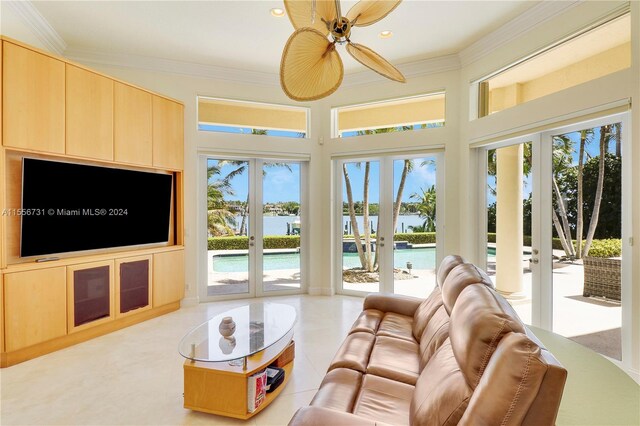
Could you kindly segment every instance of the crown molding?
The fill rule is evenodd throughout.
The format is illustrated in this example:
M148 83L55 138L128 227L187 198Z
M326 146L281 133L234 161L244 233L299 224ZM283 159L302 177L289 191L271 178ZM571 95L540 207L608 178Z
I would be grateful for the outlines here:
M460 62L457 54L415 61L397 65L397 67L407 79L434 74L436 73L456 70L460 68ZM351 87L382 82L388 80L380 75L368 69L345 75L342 87Z
M161 72L196 77L211 78L225 81L245 83L258 85L279 86L279 74L223 67L161 58L127 54L102 52L97 50L89 49L69 48L63 53L66 58L85 64L93 64L125 68L131 68L157 72Z
M458 54L461 66L465 66L474 62L517 37L535 28L556 16L569 10L582 3L585 0L574 0L572 1L543 1L532 7L507 23L464 49Z
M2 1L2 4L12 10L16 15L20 17L23 21L33 32L36 36L52 53L63 54L67 48L67 44L63 39L29 0L22 1Z
M22 1L3 1L3 5L9 6L34 32L39 39L52 51L81 63L145 70L249 84L272 86L280 86L279 75L275 73L230 68L161 58L127 54L102 52L97 50L68 47L66 43L29 0ZM542 1L507 23L456 54L404 63L396 67L408 78L414 78L458 69L476 61L514 38L531 30L552 18L580 4L586 0L572 0L570 1ZM367 69L344 75L343 87L352 87L383 82L385 78Z

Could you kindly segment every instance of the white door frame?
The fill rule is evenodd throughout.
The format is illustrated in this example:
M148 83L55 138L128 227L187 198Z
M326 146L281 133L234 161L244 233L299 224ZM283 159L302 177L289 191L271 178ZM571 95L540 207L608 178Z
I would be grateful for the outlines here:
M565 126L541 133L542 146L546 147L547 151L543 153L544 157L551 160L552 150L552 136L599 127L609 124L622 123L621 137L622 135L621 148L623 153L622 170L622 191L621 216L622 236L621 305L622 316L621 321L621 330L622 362L609 358L613 362L630 371L633 349L632 341L633 337L632 332L633 317L632 312L632 253L632 218L631 214L632 198L631 152L630 127L630 112L623 112ZM551 241L552 228L551 223L551 197L547 200L543 200L541 208L550 213L544 233L548 234L548 239L542 241ZM552 182L552 161L541 161L548 165L548 170L543 170L541 184L550 189ZM551 290L550 302L547 306L549 318L553 319L553 290ZM553 320L545 329L553 331Z
M486 196L487 150L532 141L532 249L538 249L539 264L531 264L532 274L532 325L551 331L553 327L553 294L552 247L549 243L552 239L552 197L542 197L542 190L552 186L552 136L581 130L618 122L622 123L622 147L623 155L622 170L622 243L623 247L622 260L621 304L622 310L622 362L610 359L630 372L634 348L632 325L634 320L632 308L633 296L632 278L633 240L631 209L632 204L631 143L631 125L629 112L605 115L596 119L581 121L547 131L517 137L486 145L474 144L477 151L479 180L476 189L480 195L478 199L480 213L477 224L478 228L476 251L476 257L481 260L480 266L486 268L486 259L487 201Z
M394 161L432 156L436 156L436 196L439 201L436 205L436 238L444 236L445 222L444 194L445 154L442 149L428 150L418 153L413 152L409 153L379 154L375 156L357 156L343 157L334 159L335 168L334 187L334 227L332 231L336 237L333 253L335 269L332 277L336 293L354 296L363 296L368 292L345 289L343 287L342 272L342 221L343 217L342 212L343 200L342 195L343 175L342 168L343 164L370 161L379 163L379 211L378 218L380 232L377 238L379 243L375 248L380 251L378 260L382 274L380 277L379 292L394 293L394 284L393 263L394 259L392 219L394 198L394 186L393 171ZM436 264L437 266L444 256L443 251L444 240L436 245Z
M197 240L198 254L197 293L199 302L207 302L260 297L289 295L306 293L308 284L308 261L309 249L308 237L304 231L309 229L308 222L308 191L304 189L308 187L308 159L280 158L266 158L243 155L216 154L207 152L198 154L197 216L198 230ZM207 290L208 285L207 224L207 159L219 159L244 161L248 162L248 172L249 210L248 221L249 237L254 236L253 244L249 246L248 292L209 296ZM300 213L302 230L300 259L301 275L301 281L299 289L271 291L264 291L262 271L263 267L263 223L262 219L263 197L263 177L262 172L264 163L273 161L298 163L300 167L301 209Z

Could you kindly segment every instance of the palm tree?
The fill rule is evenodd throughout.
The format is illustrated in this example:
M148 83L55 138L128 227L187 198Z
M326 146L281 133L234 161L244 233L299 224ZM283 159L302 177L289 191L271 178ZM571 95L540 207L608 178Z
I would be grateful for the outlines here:
M343 162L343 172L347 198L348 210L354 237L354 241L357 251L362 268L364 269L368 263L365 257L361 243L361 239L356 218L355 207L353 199L352 188L350 179L347 168L347 164ZM365 233L369 229L368 224L365 223ZM358 167L361 164L357 163Z
M613 139L619 137L619 132L615 133L614 125L606 125L600 127L600 132L599 145L600 149L599 156L599 171L593 210L584 248L584 256L588 255L593 240L599 217L600 205L601 205L603 188L605 173L605 158L609 142Z
M584 216L583 211L583 176L584 166L585 148L586 144L590 142L593 136L593 129L588 129L580 131L580 139L577 176L577 201L576 246L576 256L578 259L582 258L583 219Z
M566 255L573 259L576 258L576 254L572 238L570 225L568 220L567 209L568 200L562 193L558 184L558 179L562 176L567 174L572 167L572 154L573 141L565 135L559 136L554 136L553 156L552 195L555 205L552 212L552 220L561 243Z
M235 218L232 212L228 210L227 205L224 199L224 195L233 193L228 181L224 179L220 179L210 182L211 177L221 174L219 164L211 165L207 167L207 179L208 183L207 192L207 207L208 213L207 218L209 233L213 236L233 235L233 228L235 225Z
M425 220L422 226L423 232L436 232L436 192L435 185L431 185L427 190L421 189L422 194L415 193L410 196L411 199L415 199L419 202L418 209L420 217L425 219ZM416 232L417 227L409 227L415 232Z

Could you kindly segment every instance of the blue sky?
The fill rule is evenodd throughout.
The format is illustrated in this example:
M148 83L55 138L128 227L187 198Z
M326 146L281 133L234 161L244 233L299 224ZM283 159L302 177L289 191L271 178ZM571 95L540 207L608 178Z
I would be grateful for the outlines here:
M300 202L300 165L297 163L288 163L290 170L284 166L276 166L271 163L265 163L263 179L263 201L266 203L282 202L291 201ZM226 200L235 200L246 201L248 192L249 173L247 166L243 173L236 176L231 180L231 186L233 190L233 194L224 195ZM241 164L225 164L220 171L220 175L213 176L210 181L220 179L243 165ZM218 160L209 159L209 165L217 164ZM243 162L245 166L248 164Z
M275 166L265 167L265 174L263 178L263 199L265 203L292 201L300 202L300 165L296 163L288 163L290 170L283 166ZM403 201L409 202L411 194L421 192L421 188L425 190L436 183L436 172L435 157L425 157L412 160L414 169L407 177L403 194ZM347 166L351 181L354 200L360 202L363 198L364 174L364 162L359 169L355 163L348 163ZM247 197L249 177L248 170L230 180L234 194L224 196L228 200L239 200L246 201ZM371 161L369 198L372 203L379 203L379 161ZM398 188L403 167L403 160L394 160L394 199ZM212 180L220 179L239 167L239 164L227 164L222 167L220 175L212 177ZM217 160L209 160L210 165L217 164ZM424 165L420 164L427 159L428 164ZM346 200L346 192L342 195Z
M416 201L410 199L411 194L417 193L421 194L421 188L425 190L436 183L436 171L435 156L430 156L411 160L413 163L413 169L406 178L402 201L407 202ZM364 179L365 166L363 161L358 169L357 163L347 163L347 171L351 180L352 192L354 201L363 201ZM379 161L370 161L369 198L370 203L379 203ZM404 162L404 160L394 160L394 200L400 183ZM347 199L346 192L346 188L343 182L343 200ZM425 166L420 165L424 161L429 161Z

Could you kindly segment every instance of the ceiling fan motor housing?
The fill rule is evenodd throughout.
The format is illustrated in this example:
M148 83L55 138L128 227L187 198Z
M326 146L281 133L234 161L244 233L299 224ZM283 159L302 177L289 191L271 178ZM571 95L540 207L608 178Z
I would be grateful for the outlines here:
M351 29L351 22L345 17L340 17L342 18L332 20L329 24L329 29L335 41L339 43L343 43L348 40L350 35Z

